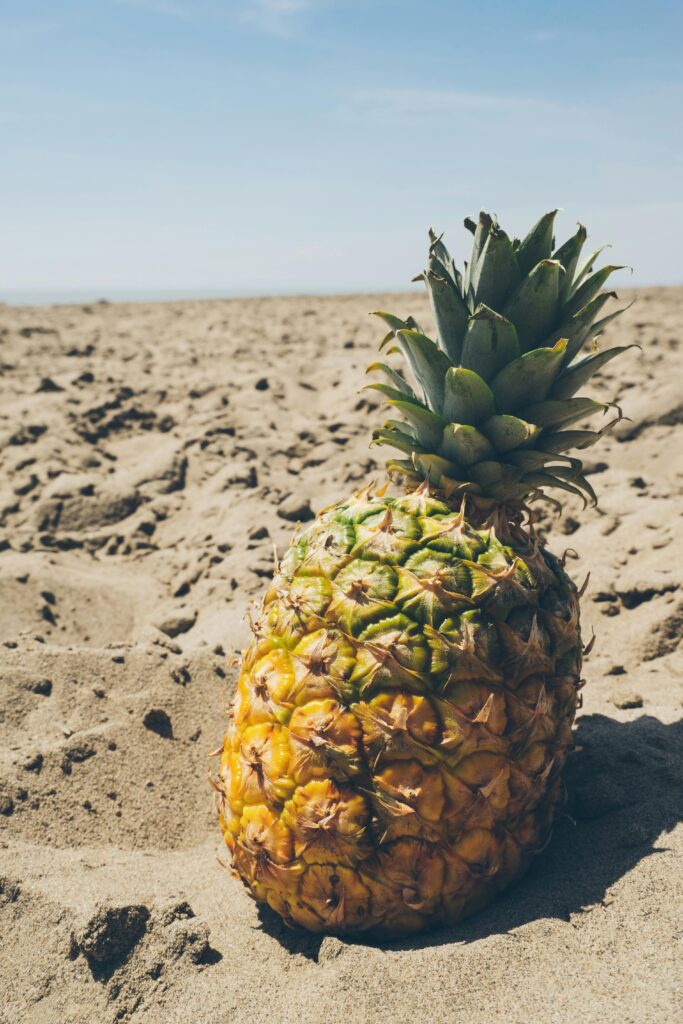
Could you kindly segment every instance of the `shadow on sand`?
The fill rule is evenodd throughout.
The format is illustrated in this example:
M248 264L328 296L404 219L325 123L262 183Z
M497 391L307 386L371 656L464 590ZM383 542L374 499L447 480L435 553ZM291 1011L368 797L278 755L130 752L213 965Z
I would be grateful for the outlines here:
M569 760L565 775L568 791L566 813L558 820L551 843L516 886L496 899L492 905L462 923L394 943L371 943L391 950L412 950L453 943L472 942L492 934L504 933L536 919L551 918L569 920L570 916L603 901L609 889L641 860L666 848L664 838L658 846L658 837L673 830L683 818L683 720L667 725L647 715L625 724L596 713L578 720L575 740L582 749ZM276 914L266 907L258 908L262 928L290 952L317 962L323 937L287 928ZM361 938L349 941L366 945Z

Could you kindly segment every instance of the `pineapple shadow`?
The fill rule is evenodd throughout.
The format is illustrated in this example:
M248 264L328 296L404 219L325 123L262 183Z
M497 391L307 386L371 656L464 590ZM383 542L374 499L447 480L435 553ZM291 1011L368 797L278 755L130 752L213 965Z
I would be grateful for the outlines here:
M647 714L625 723L597 713L578 719L575 739L581 750L568 760L565 776L569 798L548 846L517 884L496 898L492 904L461 923L395 942L368 942L361 938L341 940L354 945L368 945L399 951L470 942L507 932L535 920L554 918L567 921L604 903L611 887L643 859L666 851L666 837L683 818L683 719L668 725ZM318 962L325 937L288 928L269 907L258 908L262 929L290 952Z

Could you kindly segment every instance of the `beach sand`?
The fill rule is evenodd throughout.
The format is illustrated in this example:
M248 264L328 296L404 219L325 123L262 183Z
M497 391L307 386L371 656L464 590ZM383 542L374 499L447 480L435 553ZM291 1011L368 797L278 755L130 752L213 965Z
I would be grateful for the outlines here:
M414 1020L431 1024L670 1022L683 1017L681 954L683 950L683 723L680 640L683 623L683 571L680 557L683 471L681 360L683 289L651 289L621 296L638 302L607 331L605 342L641 344L605 368L592 392L597 397L621 402L628 417L586 460L601 507L585 512L570 498L562 520L548 512L541 523L556 553L572 547L567 565L578 584L591 572L582 604L584 639L597 638L583 671L587 681L568 773L569 801L548 848L519 885L462 926L382 948L288 931L273 914L261 911L227 870L207 784L208 752L219 745L235 677L233 659L248 639L247 609L261 594L296 521L382 474L382 451L367 448L370 431L383 418L373 392L358 393L382 330L366 313L379 307L431 321L421 294L0 309L0 1019L15 1024L102 1022L381 1022Z

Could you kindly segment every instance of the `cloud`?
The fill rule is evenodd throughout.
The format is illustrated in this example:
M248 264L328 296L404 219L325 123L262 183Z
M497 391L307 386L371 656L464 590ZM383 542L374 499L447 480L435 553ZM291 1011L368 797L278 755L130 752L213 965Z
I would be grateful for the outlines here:
M444 89L396 88L382 88L374 90L355 91L341 99L339 113L353 120L362 120L412 129L424 124L438 122L444 127L455 122L463 131L472 132L478 137L483 133L494 139L493 129L509 141L517 133L536 138L542 130L547 136L568 138L579 133L584 142L592 132L591 123L599 120L600 112L596 107L590 111L576 103L564 103L543 97L508 94L494 94Z
M285 15L298 12L306 9L311 6L311 0L252 0L252 6L261 9L266 12L277 15Z
M319 4L321 0L228 0L227 4L225 0L109 0L116 5L186 21L197 20L200 15L219 19L226 16L236 19L260 32L290 37L294 24L298 21L299 17Z
M260 31L280 35L286 35L290 33L292 20L312 8L318 0L245 0L242 14L243 20Z
M558 29L541 28L532 31L527 35L531 42L542 44L555 41L561 38L562 33Z
M120 6L124 6L179 19L188 21L193 20L195 12L193 5L189 2L181 2L181 0L114 0L114 3Z
M445 114L479 113L484 114L555 114L572 110L576 113L580 109L541 98L524 96L489 94L452 90L394 88L360 91L351 94L347 102L352 110L367 114L395 118Z

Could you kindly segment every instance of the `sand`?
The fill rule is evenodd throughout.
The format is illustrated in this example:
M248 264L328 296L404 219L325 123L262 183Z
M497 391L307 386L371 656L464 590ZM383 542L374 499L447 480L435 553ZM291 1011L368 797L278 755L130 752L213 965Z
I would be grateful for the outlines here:
M670 1022L680 1016L683 888L681 655L677 650L683 624L683 574L680 557L683 469L680 345L683 335L683 288L640 291L632 309L609 328L608 340L640 344L599 376L595 396L622 402L629 419L587 459L590 479L601 495L600 509L584 513L569 499L562 521L549 513L542 522L554 551L572 548L567 564L578 583L591 573L583 604L585 638L598 637L585 666L584 704L576 726L580 748L568 768L569 803L547 850L519 885L465 925L384 948L291 932L257 907L226 869L207 784L207 753L219 744L236 672L232 660L249 636L245 615L273 570L273 545L282 552L295 522L381 473L381 452L368 449L368 432L383 418L372 393L357 394L381 332L366 312L377 307L429 319L423 296L363 296L0 309L0 1018L4 1022L279 1022L562 1022Z

